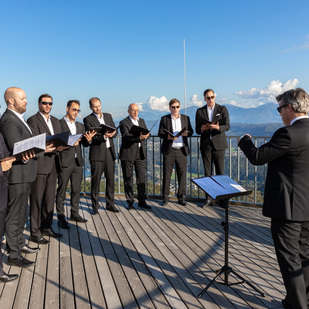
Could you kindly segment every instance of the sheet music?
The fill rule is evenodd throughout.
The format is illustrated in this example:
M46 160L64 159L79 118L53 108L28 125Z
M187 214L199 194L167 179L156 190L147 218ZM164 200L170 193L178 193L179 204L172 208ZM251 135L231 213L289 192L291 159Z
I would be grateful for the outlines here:
M30 150L35 148L42 149L43 152L46 148L46 133L44 133L21 141L15 143L14 146L13 151L13 155L14 155Z
M245 189L230 178L229 176L225 175L217 175L215 176L211 176L212 180L213 179L223 187L226 189L227 193L231 193L244 192L247 190Z
M214 199L216 199L217 195L223 195L227 194L227 192L224 187L221 186L211 178L209 177L205 177L203 178L195 179L191 180L195 183L208 194Z
M74 145L83 134L74 134L76 135L71 135L68 137L68 141L67 145L71 146L75 146Z

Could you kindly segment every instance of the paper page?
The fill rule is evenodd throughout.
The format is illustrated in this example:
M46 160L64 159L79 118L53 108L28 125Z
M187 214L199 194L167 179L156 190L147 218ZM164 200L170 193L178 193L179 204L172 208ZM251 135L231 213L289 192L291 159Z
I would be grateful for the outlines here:
M71 135L69 136L67 145L71 146L75 146L74 145L83 134L74 134L76 135Z
M13 151L13 155L14 155L36 148L44 150L46 149L46 133L44 133L39 135L20 141L15 143L14 146Z
M191 180L195 183L203 190L214 199L219 195L224 195L228 194L224 187L221 186L211 178L209 177L203 177L205 178L193 179Z
M230 178L229 176L225 175L217 175L215 176L211 176L212 180L213 179L226 189L227 193L235 193L248 191L245 189Z

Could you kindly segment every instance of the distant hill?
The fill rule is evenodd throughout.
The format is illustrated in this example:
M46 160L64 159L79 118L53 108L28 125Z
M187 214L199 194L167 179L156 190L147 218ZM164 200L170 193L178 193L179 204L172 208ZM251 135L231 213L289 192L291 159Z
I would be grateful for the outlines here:
M225 105L228 109L231 123L247 123L254 124L277 123L281 123L281 118L276 109L277 105L273 103L268 103L255 108L245 108L239 107L232 105ZM139 113L141 117L147 120L155 120L168 113L164 112L149 110L144 110ZM196 106L191 106L186 109L186 113L190 118L193 123L195 119L196 110L199 108ZM184 114L184 108L180 112Z

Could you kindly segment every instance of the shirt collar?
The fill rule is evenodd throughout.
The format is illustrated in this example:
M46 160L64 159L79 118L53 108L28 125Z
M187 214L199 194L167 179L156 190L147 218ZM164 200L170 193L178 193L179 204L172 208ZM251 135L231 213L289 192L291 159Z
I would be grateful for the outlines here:
M171 119L178 120L176 119L181 119L181 114L178 114L180 115L176 118L173 117L172 114L170 114L171 118Z
M136 118L138 119L134 119L129 116L128 116L132 122L135 121L139 121L139 117Z
M10 111L11 111L17 116L21 119L25 119L23 118L24 114L24 113L21 114L13 110L8 108Z
M75 120L72 122L65 116L63 117L66 122L70 124L72 124L76 122L76 120Z
M300 116L295 118L290 122L290 126L291 125L297 121L298 120L306 118L309 118L309 116Z

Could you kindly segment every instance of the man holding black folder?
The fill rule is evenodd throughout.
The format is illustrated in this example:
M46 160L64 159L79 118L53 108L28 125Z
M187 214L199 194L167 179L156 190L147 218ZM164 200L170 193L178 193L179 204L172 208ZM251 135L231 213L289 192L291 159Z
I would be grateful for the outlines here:
M45 238L43 236L58 238L62 236L62 234L54 232L52 228L53 215L56 189L57 177L59 170L59 161L55 152L45 153L43 157L38 158L38 168L36 180L31 184L30 201L30 240L39 244L47 244L49 241ZM47 137L61 132L61 125L58 119L50 115L53 103L53 98L48 94L42 94L38 100L38 105L39 111L33 116L29 117L27 121L34 135L45 133Z
M175 164L179 187L178 188L177 198L180 205L186 206L185 198L186 194L187 158L189 151L187 137L192 136L193 132L189 117L180 113L180 102L175 98L169 101L169 108L171 113L161 118L158 135L163 139L161 147L161 152L163 155L163 206L167 205L169 201L170 187L170 181L174 165Z
M207 104L196 111L196 133L201 135L200 141L201 139L200 147L205 173L205 177L213 175L212 166L214 162L216 175L224 175L224 167L225 151L228 147L227 140L225 132L230 129L229 113L225 106L215 103L215 92L211 89L204 90L204 99ZM212 201L208 196L206 199L205 207L211 205Z
M112 128L104 131L103 133L99 132L94 137L90 146L89 158L91 166L91 196L93 211L93 215L97 214L100 207L99 202L99 197L101 178L103 171L106 179L106 188L105 192L106 204L106 209L113 212L119 212L118 208L114 205L114 186L115 164L116 156L113 139L117 136L118 133L113 120L111 114L101 112L101 103L99 98L94 97L89 100L89 107L94 112L83 119L86 130L91 130L89 129L100 127L100 125L107 125Z
M23 237L24 226L27 220L28 198L30 193L31 183L35 180L37 173L37 160L32 158L34 154L28 153L23 156L23 160L14 162L8 174L8 205L5 225L5 229L7 248L9 255L7 264L12 266L23 267L33 266L35 263L23 257L20 253L34 253L40 250L39 248L32 248L27 245ZM14 148L14 143L30 138L33 134L31 129L22 116L26 110L27 102L27 98L25 93L21 88L11 87L5 91L4 98L7 105L7 108L0 120L0 129L5 141L7 148L11 154Z
M79 213L80 188L82 179L82 172L83 160L81 148L81 144L87 148L91 142L95 132L90 131L85 133L84 125L76 120L77 116L80 111L80 104L79 100L68 100L66 111L66 116L61 119L60 122L62 127L62 131L70 131L71 135L79 134L83 134L82 138L77 141L74 146L62 151L59 155L61 171L58 176L58 185L56 197L56 204L58 220L58 225L62 228L69 229L70 227L65 218L64 205L66 194L66 190L69 180L71 184L71 213L70 220L83 223L87 221Z
M138 195L138 206L143 208L150 209L151 207L146 204L146 198L147 198L145 190L146 172L146 145L145 141L151 133L143 134L142 129L148 131L147 127L143 119L138 117L139 110L137 104L133 103L129 105L128 112L129 116L121 121L120 128L122 136L122 142L120 150L120 156L123 174L125 194L129 210L134 208L133 205L134 200L133 195L133 165L135 168L136 179ZM136 134L132 134L130 131L134 125L141 129L140 131L136 130Z

